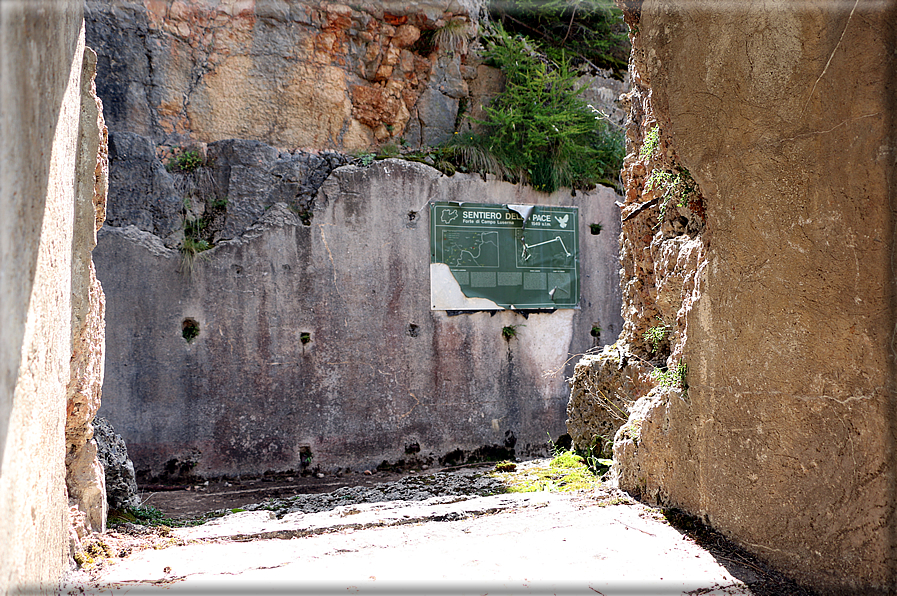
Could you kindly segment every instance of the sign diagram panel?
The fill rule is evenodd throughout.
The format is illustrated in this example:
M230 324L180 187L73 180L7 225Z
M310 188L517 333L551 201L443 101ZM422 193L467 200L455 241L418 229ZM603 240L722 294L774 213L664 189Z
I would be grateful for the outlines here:
M574 207L435 202L430 207L431 257L431 296L433 310L487 310L493 308L524 309L575 308L579 300L579 264L578 209Z

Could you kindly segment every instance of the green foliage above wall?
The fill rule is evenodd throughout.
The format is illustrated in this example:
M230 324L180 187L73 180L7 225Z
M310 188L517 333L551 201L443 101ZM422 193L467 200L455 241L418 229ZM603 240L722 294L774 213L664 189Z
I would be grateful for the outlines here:
M539 52L526 37L509 33L497 23L483 36L486 62L501 69L506 79L505 89L486 109L482 133L464 133L452 144L452 157L471 170L487 170L515 182L525 182L544 192L552 192L560 187L589 188L598 183L615 184L624 154L622 133L613 130L601 114L581 99L578 84L580 73L574 69L564 53L556 61Z
M524 35L533 40L541 50L555 60L561 60L561 51L575 64L586 63L594 67L611 69L620 79L628 67L629 43L621 13L612 0L491 0L489 4L490 19L500 23L511 34Z

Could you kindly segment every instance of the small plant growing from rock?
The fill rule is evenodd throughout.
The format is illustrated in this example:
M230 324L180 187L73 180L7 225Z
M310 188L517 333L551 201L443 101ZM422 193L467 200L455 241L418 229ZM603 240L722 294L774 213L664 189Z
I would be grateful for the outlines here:
M650 343L652 347L652 353L657 353L661 344L666 338L670 330L669 326L663 324L651 327L644 333L643 337L645 341Z
M436 46L446 51L456 52L463 54L467 52L468 41L471 34L471 27L469 22L466 18L460 17L455 17L450 20L443 26L437 29L434 33L433 40Z
M688 386L686 381L687 375L687 364L680 360L675 366L665 370L659 369L655 369L652 375L660 386L667 387L677 388L682 391L683 397L687 397L687 392Z
M369 152L363 152L356 155L358 163L361 167L366 167L371 165L375 159L376 154Z
M182 336L187 343L191 343L198 336L200 331L198 323L193 318L186 318L182 324Z
M676 199L676 204L680 207L687 207L690 200L697 194L697 186L687 169L678 167L673 171L656 169L651 172L645 184L645 192L656 188L663 191L660 201L660 219L662 222L672 199Z
M378 157L383 158L398 157L400 154L400 150L398 146L393 143L387 143L380 148L378 155Z
M195 262L199 254L211 249L213 244L207 239L209 221L206 216L202 217L197 217L192 214L193 207L190 198L186 197L183 203L183 226L184 238L179 249L181 254L181 262L178 270L183 274L192 276ZM223 209L227 203L227 197L210 203L213 209Z
M181 260L179 268L180 273L187 275L192 276L195 262L199 255L203 252L209 250L211 246L208 241L191 237L186 235L180 246Z
M194 171L204 163L198 151L195 150L181 151L179 154L171 158L165 168L170 172L179 171L189 173Z
M639 157L645 157L652 158L654 154L659 146L660 139L659 134L659 127L656 126L646 133L643 142L642 146L639 152Z
M613 441L607 439L603 436L599 435L592 438L591 444L584 447L576 446L575 451L578 456L582 459L590 470L597 475L601 475L607 472L610 467L613 463L612 459L602 457L605 452L612 452Z
M510 325L502 327L502 336L505 340L509 342L517 336L517 328L525 326L526 325Z

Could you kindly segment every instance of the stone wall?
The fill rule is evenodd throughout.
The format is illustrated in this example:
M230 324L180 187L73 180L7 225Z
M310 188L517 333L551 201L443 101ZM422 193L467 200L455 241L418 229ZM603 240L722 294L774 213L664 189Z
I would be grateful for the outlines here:
M166 147L238 138L256 140L284 149L332 149L357 152L389 144L412 148L435 145L450 139L454 131L483 117L482 104L502 89L501 71L482 64L473 39L484 4L483 0L359 1L345 4L315 0L118 0L87 0L87 41L99 54L98 88L111 130L136 133ZM622 84L604 73L583 79L586 100L617 120L615 101Z
M113 130L136 132L161 144L174 145L195 140L208 142L233 138L255 139L289 149L305 147L359 150L389 139L429 145L445 139L454 128L460 98L468 96L468 81L476 75L476 64L467 64L467 44L479 11L479 3L438 0L407 2L364 1L348 4L299 0L109 2L87 1L88 42L100 52L101 95L109 106L107 117ZM438 34L450 30L453 36Z
M620 329L616 266L616 194L611 189L547 195L506 183L458 173L450 178L423 164L397 160L378 161L367 167L348 165L333 170L312 201L301 206L284 202L283 184L309 185L317 168L329 172L343 156L279 152L262 143L226 141L209 145L207 154L219 156L207 175L223 185L218 192L236 198L208 221L224 231L233 206L237 233L220 232L215 247L185 264L181 251L168 247L150 216L131 206L132 222L110 202L110 218L118 224L103 229L96 252L98 274L108 295L108 360L102 412L122 435L142 479L258 474L271 470L358 469L389 463L459 463L478 450L481 456L543 453L548 436L563 433L565 359L593 346L592 326L599 323L612 338ZM439 200L576 205L581 209L582 309L522 315L511 312L450 313L430 310L429 202ZM137 135L117 134L111 139L112 170L128 178L122 145L137 146ZM259 220L246 219L237 188L254 200ZM516 339L503 339L502 328L519 324ZM588 223L605 223L601 235L591 235ZM159 166L153 179L173 177ZM257 161L267 166L237 168ZM547 377L543 374L557 367L561 373Z
M97 456L97 444L93 437L92 422L100 406L105 362L105 296L96 275L91 253L97 242L97 233L105 219L108 184L108 144L101 100L96 96L95 81L97 56L90 48L85 48L81 78L81 109L78 154L77 193L75 204L71 262L72 340L69 382L67 386L66 425L66 482L74 530L73 549L78 550L80 540L92 532L101 532L105 529L107 505L103 467Z
M631 151L624 167L626 190L622 243L624 328L619 347L655 366L688 366L684 379L637 389L629 423L615 436L616 469L621 487L650 501L678 507L700 517L784 571L826 593L892 593L897 579L895 532L895 313L894 74L895 13L883 3L769 2L761 6L648 0L623 3L633 41L629 136ZM666 195L650 182L654 171L689 172L688 188ZM670 333L656 352L643 334L662 323Z
M50 3L0 2L0 184L0 446L0 592L34 589L51 590L69 565L70 547L77 548L77 528L102 529L104 522L102 482L94 456L90 452L90 421L97 408L102 374L102 292L91 275L90 253L105 198L104 128L92 87L91 52L85 50L81 3L75 0Z
M304 453L313 452L315 465L331 468L444 456L450 450L513 445L519 454L543 449L547 431L563 433L563 373L544 381L540 373L601 342L589 332L599 322L605 338L619 332L616 244L619 217L610 190L546 197L525 189L465 176L447 178L420 164L383 167L383 172L402 171L407 188L349 188L334 201L353 205L348 221L332 221L321 186L331 174L343 185L347 167L364 163L344 152L395 145L411 148L439 144L483 115L483 104L503 87L501 73L479 60L472 35L483 8L479 0L363 1L347 5L315 1L134 1L110 3L89 0L86 13L88 42L99 50L97 89L105 103L110 129L110 207L98 254L99 275L109 293L110 347L105 414L123 436L142 478L251 473L309 466ZM583 234L585 295L582 311L529 316L472 314L442 319L429 311L427 203L443 193L475 202L563 202L582 206L585 223L604 223L602 235ZM359 252L338 263L340 251L371 245L371 236L390 247L379 266L394 286L386 299L373 271L363 279L375 293L348 299L336 278L370 266ZM599 76L582 82L590 102L613 116L621 82ZM536 341L540 356L523 356L522 343L531 330L557 325L557 338ZM168 161L176 147L195 149L204 166L188 173ZM441 362L444 338L455 335L475 368L456 362ZM202 226L201 237L215 249L196 255L180 249L190 226ZM456 404L465 423L416 405L419 399ZM522 321L518 343L501 340L501 327ZM451 375L457 395L449 395L449 385L433 386L433 374ZM181 335L184 325L199 325L200 337L188 344ZM271 365L260 361L259 342L274 350ZM336 250L327 238L353 231ZM395 312L384 311L382 300L396 301ZM359 386L364 399L346 397ZM346 330L346 316L356 321L354 330ZM365 364L376 354L381 367Z

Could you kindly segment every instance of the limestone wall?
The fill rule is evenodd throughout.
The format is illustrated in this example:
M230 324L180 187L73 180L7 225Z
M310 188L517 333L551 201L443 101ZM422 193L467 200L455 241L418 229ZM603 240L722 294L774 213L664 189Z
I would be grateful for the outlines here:
M476 75L476 65L467 65L467 46L481 3L452 0L337 3L293 0L205 1L87 1L88 41L100 53L101 93L109 107L107 116L113 129L138 133L162 144L177 144L188 140L213 141L234 138L255 139L290 149L305 147L357 150L388 139L433 145L452 133L461 98L468 95L468 81ZM457 33L440 44L435 34L447 26Z
M111 130L139 134L164 147L237 138L257 140L284 149L328 149L362 151L388 144L413 148L435 145L450 139L460 123L466 127L483 118L482 103L502 89L501 72L481 63L473 39L485 2L481 0L443 0L328 2L317 0L87 0L86 5L87 41L99 54L98 91L106 105L106 116ZM582 97L616 120L620 111L613 105L622 84L606 74L582 79L589 88Z
M631 152L624 167L625 198L622 248L625 325L620 344L632 355L657 366L688 366L683 381L639 389L629 422L615 437L616 469L621 487L650 501L678 507L699 516L775 566L826 593L892 593L895 582L895 427L894 177L894 12L883 3L769 2L760 5L645 0L623 3L633 39L629 136ZM664 199L665 186L650 183L654 171L689 172L692 186L685 201ZM656 352L644 335L659 320L670 332Z
M63 1L51 3L0 2L0 174L0 449L0 509L4 512L0 526L0 592L29 588L51 589L69 565L70 546L77 547L77 534L70 532L70 523L90 531L105 524L101 475L88 473L98 466L89 452L67 463L67 444L73 454L90 443L90 421L98 406L102 369L102 296L98 284L91 277L90 252L105 195L104 131L95 96L91 92L90 51L85 52L81 2Z
M214 249L199 254L186 271L179 250L168 248L149 214L130 206L131 223L110 204L110 217L119 223L103 229L94 258L108 298L108 360L102 412L127 441L129 453L141 478L258 474L268 471L375 467L382 462L461 463L479 448L481 456L544 453L548 431L555 437L564 432L566 358L593 346L592 325L598 323L611 338L620 328L616 267L616 195L612 189L545 195L526 188L469 175L446 176L426 165L398 160L378 161L367 167L348 165L333 170L305 212L283 200L282 186L308 184L314 167L330 169L327 155L288 154L259 143L229 141L208 146L209 155L219 156L209 175L230 198L220 230L228 230L227 217L246 220L239 234L222 232ZM429 202L438 200L576 205L581 209L582 308L522 316L511 312L450 313L430 310ZM127 173L122 147L137 147L134 135L112 135L112 168ZM505 340L502 328L518 324L516 339ZM590 234L589 223L605 223L601 235ZM259 220L245 219L250 199ZM188 325L199 333L188 342L183 333ZM560 367L555 377L543 374ZM217 168L230 168L227 178Z

